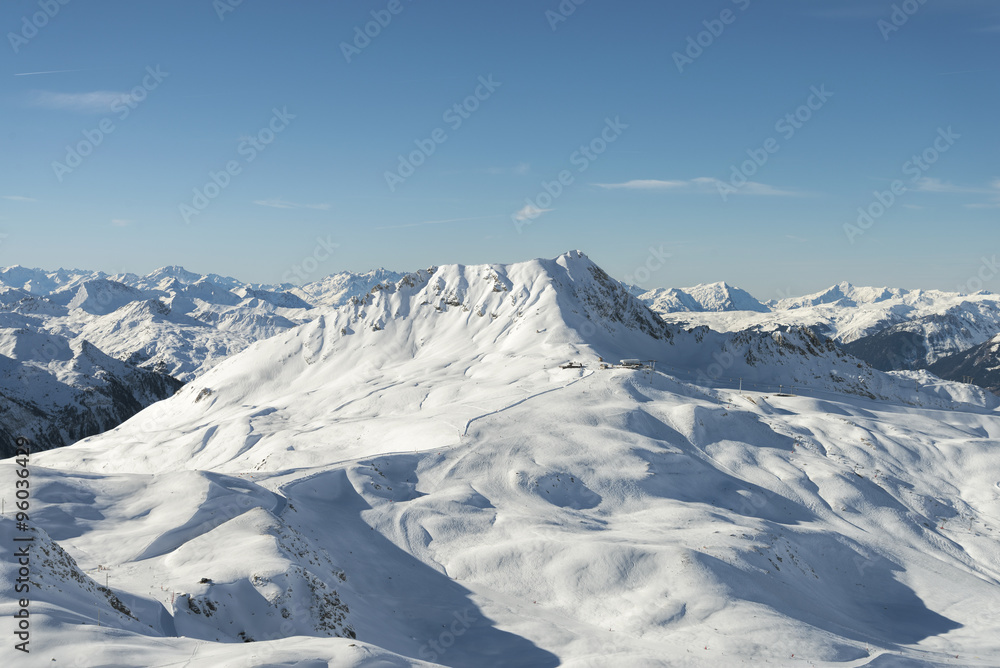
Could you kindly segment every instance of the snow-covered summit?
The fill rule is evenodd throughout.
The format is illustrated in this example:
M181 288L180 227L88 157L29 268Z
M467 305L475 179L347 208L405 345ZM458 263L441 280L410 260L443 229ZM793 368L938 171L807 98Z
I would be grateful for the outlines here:
M156 452L154 467L215 466L262 466L275 441L252 422L259 406L287 405L301 421L326 422L331 396L341 405L352 405L372 385L394 379L387 390L359 402L358 410L394 415L396 404L408 407L413 385L433 384L437 399L425 403L430 421L441 411L466 413L443 396L459 397L468 380L484 383L506 397L506 386L547 387L560 366L571 361L597 373L625 358L655 361L659 369L682 382L725 387L743 382L746 386L862 396L915 405L952 405L956 400L989 407L997 402L980 391L959 388L920 395L919 389L861 364L806 328L718 333L703 327L688 331L664 322L585 255L575 250L550 260L542 259L508 265L448 265L408 274L396 283L375 286L372 291L299 327L258 342L204 374L174 398L147 411L151 416L186 415L204 427L189 431ZM203 430L218 421L235 419L250 436L205 451ZM430 430L446 443L455 438L451 430ZM293 449L308 462L314 454L305 446ZM470 418L482 405L468 410Z
M30 439L38 449L55 448L112 428L150 404L168 397L182 385L168 376L140 369L107 355L83 338L68 339L58 335L24 329L0 329L0 413L3 417L0 432L0 452L8 455L14 452L14 441L18 436Z
M132 302L146 299L149 295L141 290L107 279L95 279L85 281L76 286L57 291L51 295L52 301L64 305L71 310L78 309L93 315L106 315Z
M643 292L633 291L657 313L689 312L710 312L743 311L765 313L771 310L747 292L741 289L733 287L724 282L703 284L689 288L658 288Z
M774 303L775 310L785 310L830 304L835 304L847 307L857 307L864 304L874 304L890 300L899 300L907 304L927 298L942 297L946 292L869 287L857 287L848 282L842 282L831 287L816 293L800 297L786 298Z
M109 275L98 271L73 270L59 269L55 271L48 271L36 268L28 268L18 265L0 269L0 285L21 289L36 295L47 296L59 290L67 290L85 281L107 279Z
M726 333L665 323L584 255L576 253L508 265L448 265L408 274L234 355L117 428L64 449L32 456L33 509L48 534L38 538L50 554L62 549L75 584L47 570L36 623L39 655L62 663L82 651L99 663L241 665L294 661L304 665L607 666L816 664L820 666L996 664L997 581L994 434L1000 433L994 399L923 373L883 374L864 366L806 327ZM112 569L112 592L145 626L111 615L108 630L95 624L111 599L86 578L98 566ZM657 361L656 369L616 365L623 357ZM12 466L2 466L0 484L13 481ZM10 614L14 603L0 599L0 615Z
M315 306L339 307L346 303L351 297L368 293L375 285L394 283L401 279L405 274L381 268L362 273L340 272L289 290Z

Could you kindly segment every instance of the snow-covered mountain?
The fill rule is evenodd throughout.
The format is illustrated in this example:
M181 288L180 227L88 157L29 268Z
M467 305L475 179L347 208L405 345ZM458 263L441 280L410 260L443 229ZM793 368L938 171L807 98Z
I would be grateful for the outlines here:
M969 382L988 389L1000 395L1000 334L991 340L962 352L942 359L929 366L929 371L943 378L960 382Z
M96 665L592 666L746 665L890 666L997 665L1000 649L994 630L1000 621L1000 507L994 466L1000 423L995 396L922 373L886 374L867 367L805 328L724 333L666 324L581 253L511 265L449 266L411 274L234 355L117 428L72 446L31 457L34 533L0 520L0 580L15 579L14 536L33 534L40 549L31 611L33 658L61 665L81 655ZM16 464L0 462L0 486L13 490ZM778 384L795 392L735 390L738 378L748 386ZM618 366L618 359L656 360L656 370ZM0 595L0 616L13 615L17 602Z
M830 304L851 307L858 307L866 304L870 305L890 301L905 303L913 303L927 297L931 298L943 296L947 293L929 291L868 287L857 287L848 282L843 282L822 291L801 297L791 297L770 303L777 310L799 309Z
M85 280L77 285L61 289L47 296L50 301L65 306L70 310L78 309L92 315L106 315L132 302L145 298L145 293L139 290L118 282L105 279Z
M0 387L0 400L8 411L0 424L0 447L8 447L17 435L32 434L37 447L57 447L113 427L145 406L169 396L179 384L176 380L187 382L254 342L291 329L314 318L313 305L282 286L246 284L225 276L196 274L179 267L164 267L146 276L67 270L53 271L12 267L0 271L0 341L6 341ZM307 286L320 304L365 294L371 275L359 275L353 284L344 273L336 287ZM59 365L69 368L101 367L101 382L91 382L86 373L70 373ZM41 350L60 350L63 357L46 359ZM26 379L36 384L34 391L24 391Z
M343 273L301 288L243 283L234 278L212 274L202 275L172 265L143 276L71 270L47 271L14 267L0 270L0 319L10 312L34 317L30 320L16 319L0 326L28 327L39 333L51 333L70 338L81 337L114 357L188 381L253 342L290 329L313 318L313 307L335 305L367 292L380 281L398 276L384 270L362 274Z
M744 290L730 286L723 282L699 285L691 288L658 288L644 292L634 286L631 291L658 313L693 312L718 312L741 311L768 313L770 309Z
M890 326L871 335L847 343L843 346L848 352L882 370L926 368L941 359L971 349L989 340L1000 331L1000 304L992 301L963 302L940 313L918 317Z
M369 272L358 274L347 272L342 272L330 275L318 281L290 289L290 292L297 295L314 306L337 307L344 305L353 297L364 295L371 291L376 285L394 283L403 278L405 274L380 268Z
M696 290L656 290L640 294L640 298L667 321L689 327L706 326L718 331L740 331L750 328L775 329L783 327L807 327L844 345L849 352L883 370L923 369L938 360L984 343L1000 332L1000 295L984 292L971 295L933 291L862 287L842 283L815 294L764 303L744 297L719 300L692 297ZM726 306L731 301L737 308Z
M43 296L51 294L61 290L67 290L89 280L101 280L109 278L105 273L92 271L59 269L55 271L46 271L39 269L33 269L17 265L0 269L0 284L9 287L21 289L32 294Z
M17 437L29 438L38 450L64 446L116 426L151 404L171 396L182 384L169 376L137 368L108 356L83 339L68 339L56 335L42 334L25 329L0 329L0 456L13 456Z

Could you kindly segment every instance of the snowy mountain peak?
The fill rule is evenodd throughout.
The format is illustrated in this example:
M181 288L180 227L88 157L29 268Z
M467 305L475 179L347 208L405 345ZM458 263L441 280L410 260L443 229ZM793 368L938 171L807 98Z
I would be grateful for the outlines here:
M733 287L724 282L705 284L685 289L702 307L706 311L740 311L769 312L770 309L744 290Z
M808 295L780 300L775 306L779 309L788 309L803 308L828 304L837 304L847 307L855 307L866 304L874 304L894 299L903 300L907 299L914 300L919 299L924 295L924 291L915 291L882 287L862 287L856 286L849 282L841 282L822 291Z
M1000 430L993 396L922 372L881 373L845 354L831 341L800 326L753 327L730 333L667 324L581 253L514 264L446 265L378 282L337 308L316 310L311 321L252 344L126 422L67 448L32 455L32 520L38 523L31 620L45 662L84 655L101 665L343 665L347 666L766 665L996 665L995 611L982 614L996 600L995 436ZM103 355L80 335L63 361L21 366L35 376L15 389L42 398L58 393L54 375L73 376L81 386L59 428L74 427L92 403L103 405L156 378ZM154 321L156 353L188 336L150 299L91 321L130 339ZM273 318L280 309L254 296L234 310L200 302L198 314L222 330L225 318ZM0 579L15 577L13 522L0 517ZM731 285L715 283L700 292L716 306L739 295ZM16 461L0 468L0 483L14 489ZM0 404L8 417L21 405L4 392ZM38 345L10 339L1 350ZM652 365L618 364L620 359L656 360Z
M172 279L177 281L182 284L186 284L193 283L201 279L202 275L189 271L182 267L177 265L172 265L159 268L143 277L146 281L153 282L159 282L166 279Z
M723 282L695 286L690 288L659 288L638 294L639 298L658 313L693 312L722 312L741 311L765 313L771 310L747 292Z
M58 303L72 292L72 296L65 304L70 310L79 309L94 315L106 315L131 302L144 299L146 295L138 289L107 279L96 279L83 282L80 286L54 295L52 299Z
M367 294L377 285L393 283L403 278L405 274L380 268L372 271L361 273L342 272L330 275L320 280L297 287L290 288L289 292L296 295L314 306L337 307L344 305L352 297Z
M106 273L99 272L59 269L51 272L36 268L27 268L20 265L15 265L0 270L0 284L10 287L23 289L37 295L47 296L56 291L69 289L87 280L108 278Z

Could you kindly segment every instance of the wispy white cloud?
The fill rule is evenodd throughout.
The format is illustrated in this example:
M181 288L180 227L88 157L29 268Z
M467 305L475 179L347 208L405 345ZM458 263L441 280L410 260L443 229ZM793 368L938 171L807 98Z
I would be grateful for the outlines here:
M3 199L20 202L37 202L38 200L34 198L22 196L14 195L4 195Z
M534 220L546 213L553 211L555 209L542 209L530 204L528 204L514 214L514 219L519 222L524 222Z
M961 186L945 182L936 178L925 177L916 181L915 190L922 192L957 194L1000 194L1000 182L994 183L990 188Z
M917 181L916 190L920 192L947 194L982 195L990 197L993 201L968 203L963 206L970 209L991 209L1000 208L1000 179L993 181L988 187L974 186L965 186L949 183L933 178L924 178Z
M594 185L607 189L615 189L705 194L711 193L718 194L724 189L730 194L738 194L768 196L798 196L802 193L779 189L766 184L750 181L737 188L728 183L712 177L699 177L687 180L634 180L621 183L599 183Z
M303 209L328 210L332 207L329 203L313 204L306 204L287 201L279 198L274 199L260 200L253 201L253 204L272 208L283 209Z
M112 219L111 224L116 227L126 227L130 225L134 222L133 220L119 219Z
M645 190L668 190L681 191L690 189L699 179L688 181L642 180L635 180L619 183L599 183L595 184L601 188L610 189Z
M79 93L64 93L48 91L33 91L28 96L28 104L34 107L47 109L72 111L82 113L100 113L109 112L115 103L126 103L131 100L130 94L110 91L98 91Z
M20 73L16 73L13 75L18 77L42 75L65 73L72 73L88 71L92 71L93 70L79 69L72 69L68 70L59 70L41 71Z

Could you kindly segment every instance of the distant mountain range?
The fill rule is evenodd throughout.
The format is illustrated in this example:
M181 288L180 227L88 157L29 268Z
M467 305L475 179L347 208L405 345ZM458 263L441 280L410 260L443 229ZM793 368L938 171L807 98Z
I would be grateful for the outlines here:
M416 276L380 269L360 274L342 272L302 286L252 284L216 274L198 274L177 266L164 267L144 276L63 269L51 271L14 266L0 270L0 396L8 406L0 447L12 441L14 430L30 433L50 447L66 444L113 426L254 343L288 331L344 307L359 308ZM969 381L995 390L997 383L989 370L1000 366L995 347L983 346L1000 333L1000 297L987 293L964 295L933 291L856 287L846 282L805 297L762 302L745 291L723 282L686 288L643 290L634 286L622 289L670 324L722 333L810 331L833 340L851 355L882 371L930 370L947 380ZM100 374L65 373L59 365L102 369ZM62 396L61 402L42 401L42 396ZM40 379L28 390L24 377ZM611 311L601 317L613 320L621 315ZM385 313L377 326L394 316ZM104 395L103 404L90 399ZM60 350L60 358L45 351Z
M16 435L30 437L39 448L59 447L113 427L150 404L169 396L184 383L255 342L289 330L314 318L313 305L334 308L380 284L403 276L383 270L360 274L342 273L303 287L247 284L226 276L197 274L178 267L164 267L144 276L62 269L51 271L14 266L0 271L0 455L10 452Z
M719 331L738 331L752 327L775 328L781 326L807 327L838 342L847 352L883 371L931 369L950 381L979 377L972 373L956 375L950 371L958 363L938 363L982 345L1000 334L1000 295L984 292L971 295L934 291L863 287L842 283L812 295L766 302L759 301L748 293L725 283L716 283L689 288L643 291L634 287L629 290L667 321L692 326L704 325Z
M187 329L217 329L197 314L245 312L306 321L193 373L187 385L116 427L71 445L31 455L31 528L0 516L0 581L17 581L16 539L31 536L31 655L38 665L151 666L352 666L532 666L978 666L999 665L996 452L1000 398L971 385L941 380L925 370L880 372L805 325L779 322L789 314L829 308L828 324L849 326L872 304L898 308L902 295L871 302L805 305L783 311L702 311L669 315L761 320L740 329L720 331L659 316L579 251L520 263L430 267L347 296L365 282L331 282L341 306L300 309L272 304L274 289L233 287L240 304L224 305L188 295L195 308L176 315L155 306L182 299L179 287L132 302L107 315L92 315L75 306L54 323L103 322L127 312L129 322L174 326L180 346ZM78 340L63 357L82 377L125 372ZM30 333L4 347L4 359L28 361L49 343ZM718 286L684 293L723 309L747 298ZM16 462L0 462L0 489L15 490ZM13 616L17 602L0 594L0 614Z
M747 292L720 281L720 283L706 284L684 289L670 288L659 288L641 293L636 287L629 290L658 313L742 311L765 313L771 310Z

